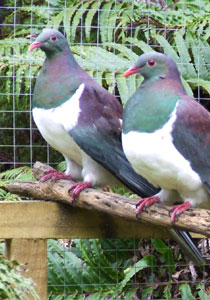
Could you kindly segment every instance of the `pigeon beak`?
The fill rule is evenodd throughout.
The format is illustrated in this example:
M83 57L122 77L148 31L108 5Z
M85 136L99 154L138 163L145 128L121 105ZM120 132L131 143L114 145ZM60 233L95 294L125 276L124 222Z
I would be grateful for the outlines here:
M42 43L37 41L33 42L29 47L29 51L31 51L35 49L35 48L39 48L40 47Z
M123 77L127 77L138 72L140 69L141 68L135 67L134 66L128 69L128 70L123 73Z

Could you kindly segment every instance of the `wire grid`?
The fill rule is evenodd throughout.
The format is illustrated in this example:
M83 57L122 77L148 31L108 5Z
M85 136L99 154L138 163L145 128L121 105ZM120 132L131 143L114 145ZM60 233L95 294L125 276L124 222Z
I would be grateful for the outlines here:
M13 70L12 74L0 74L2 85L9 75L11 86L11 94L9 95L1 91L0 96L0 103L4 104L2 110L2 104L0 108L0 153L1 171L11 167L26 165L32 166L36 160L40 160L52 165L56 165L64 158L51 148L40 136L31 116L31 103L33 92L34 81L37 75L32 74L31 54L25 57L25 62L30 65L30 71L28 75L22 74L22 80L29 79L29 91L18 95L19 99L17 98L16 81L16 64L17 56L13 62ZM68 11L67 7L70 1L63 1L59 8L54 5L55 1L50 0L42 3L46 8L39 7L45 15L45 23L41 18L38 24L34 22L34 13L39 5L39 2L34 0L28 1L10 0L6 6L6 1L0 1L1 11L13 12L13 18L2 24L1 25L1 33L3 29L13 33L13 40L14 46L17 42L17 37L25 37L25 32L31 33L35 31L40 32L50 20L52 12L59 12L64 11L64 24L65 22L65 15ZM93 46L100 47L103 45L100 35L99 20L103 8L97 10L97 15L98 21L90 26L96 33L96 41L89 43L84 40L85 21L83 15L78 26L77 24L77 41L71 44L81 46L82 53L82 46ZM121 252L128 252L127 260L131 259L134 263L137 258L140 245L139 240L133 239L129 242L133 245L128 249L119 246L118 239L112 249L104 249L105 252L112 252L117 261ZM69 286L74 286L73 282L68 284L67 280L71 267L68 265L69 270L65 269L66 253L71 252L73 242L60 241L61 246L63 244L64 273L62 286L65 300L69 292ZM151 23L151 12L147 10L139 12L135 11L134 4L141 1L130 0L129 10L134 14L138 13L148 20L143 31L149 32L155 28ZM208 107L210 99L206 93L202 94L199 86L195 93L196 99ZM112 23L106 26L117 27L117 17L120 12L117 7L123 1L117 0L112 0L113 5L111 11L116 13L115 25ZM148 286L137 274L126 284L132 287L139 286L142 280L142 286ZM197 52L197 71L198 79L200 79L200 70L199 66L202 66L202 61L199 52L201 50L200 39L198 39ZM166 36L168 31L177 30L183 29L168 29L166 24L164 28L157 25L155 29L162 33ZM30 10L30 18L23 24L21 15L24 11L23 8ZM147 274L151 284L160 284L164 285L164 282L156 282L155 273ZM109 283L110 288L119 284L120 280L116 274ZM206 281L206 271L204 270L202 275L197 279L197 283L206 282L208 287L210 282ZM161 48L158 44L148 38L147 43L157 51ZM124 29L129 32L131 38L134 32L134 28L131 21ZM81 10L86 12L90 9L84 7L88 1L79 1L81 4L77 11ZM28 99L26 107L21 107L18 103L25 95ZM94 286L98 286L98 291L103 286L103 282L95 282ZM88 286L87 282L83 282L82 277L79 285L84 288ZM96 272L102 272L101 266L94 266ZM124 45L131 49L134 47L131 43L124 43ZM99 62L97 56L95 58L96 71ZM169 283L172 279L170 271L167 276ZM181 57L181 65L186 64L183 57ZM175 279L172 283L174 286L179 284ZM184 14L179 17L183 19L183 27L184 25ZM157 299L152 294L149 299ZM181 265L180 267L186 268L188 265ZM86 300L85 291L82 298ZM114 35L113 43L117 42ZM185 9L185 5L183 1L183 12ZM63 30L63 24L58 29ZM100 78L100 69L98 69L98 75ZM116 74L111 74L114 80ZM16 34L23 30L23 34ZM52 287L57 287L55 282ZM70 23L70 27L75 26ZM118 90L114 88L114 93ZM102 1L98 0L97 2L102 3ZM119 97L118 92L115 96ZM8 138L2 139L3 136ZM168 1L165 1L166 6Z

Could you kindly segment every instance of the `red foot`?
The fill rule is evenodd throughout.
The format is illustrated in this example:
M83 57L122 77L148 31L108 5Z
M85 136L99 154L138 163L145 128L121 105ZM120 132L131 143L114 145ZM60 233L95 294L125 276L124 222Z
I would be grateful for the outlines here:
M170 211L174 211L173 212L171 215L171 222L173 223L175 220L176 216L180 215L180 214L186 210L188 210L191 206L190 202L186 201L188 202L184 202L183 204L176 205L170 208Z
M142 199L136 204L137 209L136 211L136 215L137 215L146 207L148 207L155 203L159 203L160 202L160 198L156 195L154 195L154 196Z
M92 187L92 184L89 182L85 182L83 183L79 183L75 184L69 188L68 192L71 192L73 189L72 198L72 202L74 202L77 195L79 195L81 191L82 191L87 188Z
M49 179L51 179L55 181L59 179L65 179L72 180L72 177L69 175L67 175L63 172L52 169L51 169L47 171L45 175L40 178L39 182L44 182Z

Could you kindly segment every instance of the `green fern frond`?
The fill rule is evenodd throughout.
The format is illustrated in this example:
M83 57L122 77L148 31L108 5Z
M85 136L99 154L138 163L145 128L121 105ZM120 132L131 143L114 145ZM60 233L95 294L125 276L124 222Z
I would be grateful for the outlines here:
M32 174L32 170L31 167L26 166L22 166L22 167L17 168L5 171L1 173L0 174L0 184L3 184L15 181L24 181L35 180Z
M113 94L115 89L116 83L116 81L114 71L113 73L105 72L104 71L104 76L106 83L108 91L112 94Z
M210 81L206 81L200 78L191 78L193 79L188 79L187 82L192 84L196 86L197 87L201 86L199 87L201 87L208 92L209 95L210 93Z
M177 63L181 62L180 61L180 59L178 55L174 49L176 47L172 47L169 43L164 37L159 34L155 35L154 37L158 42L163 49L165 54L169 56ZM182 67L181 68L182 70Z
M116 24L118 19L121 14L122 10L122 5L123 7L124 3L116 3L116 1L114 5L111 9L109 16L109 23L107 25L107 42L111 42L109 43L115 42L115 34L117 31Z
M191 87L187 81L181 76L182 83L184 87L184 88L189 96L193 97L193 92Z
M96 14L97 13L100 6L100 2L96 1L94 1L89 8L89 9L86 15L85 22L85 35L88 42L92 41L90 39L91 29L91 25Z
M105 2L102 7L101 5L99 18L100 34L102 43L104 43L108 42L108 32L110 25L110 21L109 15L110 17L111 10L114 4L114 3L110 1L106 3L107 2Z
M80 63L82 67L86 70L94 70L103 71L116 72L120 70L125 69L129 67L129 62L117 55L105 49L97 47L91 46L85 46L81 48L80 46L72 46L72 52L77 54L81 56L79 57L75 56L75 57ZM97 61L96 59L97 56Z
M130 97L129 90L127 83L127 81L125 77L121 77L123 76L118 74L116 76L117 87L121 98L121 101L123 105L123 107L129 98Z
M64 17L64 10L62 11L49 21L47 25L48 28L52 28L57 30L63 21Z
M183 37L183 34L177 31L175 35L175 40L177 49L180 57L180 61L183 66L184 70L185 68L185 73L181 75L184 75L188 77L196 77L196 73L192 63L191 62L191 58L189 54L187 46Z
M125 273L125 278L120 282L119 287L120 291L122 291L124 287L125 289L126 284L130 281L133 276L141 270L145 268L152 267L156 265L156 259L154 255L148 255L140 260L132 266L128 268L128 269L124 271Z
M126 40L126 42L132 43L130 44L136 46L143 52L147 52L154 51L154 49L146 43L144 41L140 40L136 39L138 38L133 38L132 37L124 39Z
M0 187L0 197L0 201L22 201L22 199L19 195L15 194L12 194L6 191ZM1 186L1 180L0 182L0 186Z
M66 37L69 42L74 42L71 36L71 26L72 18L74 15L77 9L77 7L79 7L80 6L80 2L76 4L73 5L75 6L70 5L65 9L64 14L64 21L63 19L64 26L64 30L66 34Z
M109 49L112 48L118 51L120 53L116 55L119 57L126 58L130 59L128 60L130 61L136 61L138 59L138 55L130 49L129 48L125 46L120 44L110 43L104 43L104 46L107 46Z
M70 40L73 41L75 40L76 32L78 26L81 21L86 10L91 4L93 0L92 0L90 1L89 1L85 3L82 2L81 6L79 7L77 7L77 11L76 11L72 20L71 29L71 33Z
M15 261L10 262L4 258L2 254L0 256L0 299L7 299L14 300L21 299L30 300L28 299L40 300L40 298L35 290L34 286L34 282L29 278L25 278L22 274L22 267Z
M103 71L96 71L98 70L94 71L92 76L98 84L102 86Z

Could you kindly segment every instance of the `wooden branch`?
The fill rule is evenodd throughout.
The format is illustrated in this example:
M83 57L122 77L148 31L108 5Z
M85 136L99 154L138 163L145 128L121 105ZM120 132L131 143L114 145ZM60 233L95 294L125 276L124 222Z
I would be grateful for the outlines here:
M78 207L88 209L95 210L112 215L124 218L132 221L148 223L165 227L172 228L170 220L169 211L168 207L156 204L141 213L140 217L137 221L135 211L135 203L139 200L136 198L130 199L116 194L94 189L87 189L80 193L80 194L74 203L71 203L72 199L68 192L69 187L76 182L65 180L59 180L55 182L49 180L43 183L35 182L16 182L5 185L5 189L10 192L23 196L43 200L48 200L65 203ZM210 211L202 209L191 209L179 216L175 222L174 226L178 229L194 232L210 237ZM38 162L34 164L33 173L36 179L40 179L48 169L52 168L42 163Z

